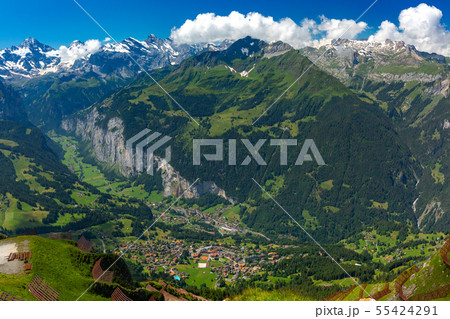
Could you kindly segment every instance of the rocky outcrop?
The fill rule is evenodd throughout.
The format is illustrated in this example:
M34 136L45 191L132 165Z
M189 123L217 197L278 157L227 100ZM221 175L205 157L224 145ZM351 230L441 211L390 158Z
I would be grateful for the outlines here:
M124 129L123 121L119 117L114 117L108 120L106 128L98 124L104 120L104 116L99 114L97 108L94 108L82 117L74 117L63 120L61 125L62 129L69 133L74 134L91 143L93 153L97 160L101 162L116 165L122 175L128 177L138 174L134 167L127 165L130 156L126 148L126 142L123 135ZM154 160L154 168L161 173L163 190L163 195L168 196L173 195L177 197L182 195L187 198L196 198L204 194L211 193L226 199L232 203L237 203L232 199L227 197L225 191L219 187L212 181L201 181L190 187L194 181L189 181L180 175L180 173L165 159L155 155ZM134 154L131 154L131 158L134 158Z
M450 121L446 120L444 120L443 127L445 129L449 129L450 127Z
M228 200L234 205L235 201L227 197L225 191L217 186L213 181L207 181L201 182L189 188L192 182L188 181L179 174L167 161L167 160L157 156L155 156L155 166L157 170L160 170L164 188L163 195L168 196L173 195L177 197L184 193L184 197L189 198L196 198L200 196L205 194L210 193L217 195Z
M277 41L277 42L269 44L268 46L264 48L264 57L269 58L281 55L293 49L289 44L281 42L282 41Z

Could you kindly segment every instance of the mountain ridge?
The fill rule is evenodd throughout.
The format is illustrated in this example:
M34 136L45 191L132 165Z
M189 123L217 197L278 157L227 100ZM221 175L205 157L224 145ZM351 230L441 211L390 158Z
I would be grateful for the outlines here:
M310 230L323 239L354 231L372 218L367 216L374 209L379 218L393 219L410 225L415 223L411 208L414 190L414 169L421 169L411 160L408 148L402 143L389 120L377 105L365 102L333 77L311 65L311 61L288 47L278 44L279 55L266 56L265 48L274 53L271 45L252 38L243 38L223 51L201 53L164 72L159 83L200 122L200 127L192 126L189 119L148 77L142 76L108 98L73 116L72 120L84 122L83 117L91 117L93 112L98 112L97 119L85 139L92 142L92 132L102 131L101 143L96 143L95 152L108 155L100 160L118 163L127 152L116 147L146 127L174 138L172 167L184 178L191 181L199 177L201 181L212 180L230 196L240 202L251 203L257 208L243 213L242 218L250 227L273 234L298 234L298 229L287 226L288 221L277 213L271 202L264 199L256 185L248 185L252 177L271 188L294 215L304 222L304 209L317 218L320 228ZM209 162L200 167L192 166L192 138L250 139L268 138L313 138L329 166L315 167L312 163L286 168L278 165L279 153L264 145L260 151L262 157L268 159L267 166L254 165L230 167L224 162ZM274 107L253 127L252 123L305 69L309 70ZM106 137L118 130L112 125L118 121L122 121L120 143L111 144ZM358 216L352 226L345 222L351 215ZM378 209L377 204L387 202L390 208ZM363 165L365 156L371 157L371 164ZM76 125L66 126L70 135ZM242 150L237 153L238 159L246 155ZM333 184L330 191L322 185ZM291 162L294 156L292 152L287 159ZM352 166L347 163L353 159Z
M99 73L111 75L111 68L114 68L113 61L108 61L126 58L129 53L144 69L152 69L168 65L178 64L187 57L204 50L220 50L226 47L229 42L225 41L220 44L204 43L190 45L176 44L170 39L160 39L152 34L145 40L140 41L131 37L117 43L110 42L102 44L98 42L99 47L68 58L61 49L55 49L32 38L25 39L20 45L0 50L0 77L9 81L18 81L28 78L35 78L49 73L68 72L86 72L91 71ZM65 50L84 51L84 46L91 40L84 42L75 39ZM129 70L130 74L122 73L123 77L130 77L141 71L139 66L135 65L133 61L127 61L126 65ZM117 69L123 65L118 65Z
M144 41L140 41L133 38L126 39L119 43L107 43L102 45L89 40L85 42L77 41L72 42L68 48L64 47L56 50L32 38L28 38L19 46L8 49L0 50L0 78L11 84L21 95L31 122L36 125L50 129L57 127L64 116L85 108L97 101L102 99L128 83L143 70L150 70L160 68L167 65L176 65L188 57L205 50L215 51L224 49L230 44L226 41L219 44L208 43L192 45L175 44L169 39L159 39L152 34Z
M418 174L416 188L420 194L413 203L413 208L418 220L418 227L423 230L446 230L450 222L450 203L447 195L449 187L448 178L450 172L447 164L450 151L448 147L448 132L450 117L448 110L449 96L450 70L449 59L439 55L421 52L401 41L387 41L383 44L361 41L339 40L319 49L308 48L300 51L313 60L322 55L316 64L323 70L334 76L361 97L375 101L391 119L400 135L424 168L422 176Z

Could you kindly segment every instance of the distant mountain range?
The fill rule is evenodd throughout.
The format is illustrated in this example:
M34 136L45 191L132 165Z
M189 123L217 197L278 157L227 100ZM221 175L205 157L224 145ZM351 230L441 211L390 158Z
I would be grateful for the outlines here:
M145 41L140 41L133 38L126 39L119 43L104 43L97 51L90 53L86 52L83 56L65 57L61 52L33 38L27 38L22 44L0 51L0 77L6 80L15 81L33 78L52 73L71 72L84 73L93 72L101 76L110 76L114 74L123 78L132 77L142 70L133 60L135 60L145 71L165 66L178 64L186 58L204 50L220 50L227 47L228 42L226 41L219 45L206 43L191 45L182 44L178 45L169 39L160 39L151 34ZM82 41L73 41L67 51L82 52L85 45Z
M365 289L387 300L398 299L398 295L440 298L443 290L448 296L448 268L443 254L436 251L443 237L450 229L450 131L449 58L417 51L414 47L399 41L376 43L366 41L338 40L327 46L297 50L282 41L270 43L249 37L220 44L176 45L170 40L150 36L145 42L130 38L118 43L99 44L89 53L88 44L76 41L67 48L55 49L30 38L18 46L0 52L0 238L30 232L41 234L60 232L82 234L104 252L116 250L135 236L146 234L146 240L168 248L170 242L182 243L175 259L163 257L175 268L189 261L189 247L216 245L217 238L247 263L261 260L261 273L248 275L236 269L237 282L231 291L238 292L244 279L268 287L266 270L274 278L289 278L279 291L284 295L289 287L303 287L305 292L319 283L330 290L348 274L362 285L359 295L354 286L336 293L329 300L361 300ZM60 300L74 300L92 278L86 270L100 257L107 263L111 256L80 252L72 243L33 236L26 239L33 252L33 270L60 293ZM145 270L132 260L143 248L135 247L123 256L129 260L114 265L114 286L99 282L82 298L107 300L118 284L125 285L122 292L139 300L149 300L149 293L128 285ZM144 129L151 129L154 135L170 136L171 161L164 160L166 145L156 150L154 156L156 171L153 175L142 174L127 163L138 155L126 143ZM215 139L223 142L224 161L210 161L201 156L201 165L192 165L193 139ZM26 300L32 298L21 276L2 275L1 289ZM320 165L299 152L305 139L313 139L325 162ZM331 260L309 244L311 237L323 244L345 272L330 267ZM79 278L74 286L60 280L75 272L88 274ZM43 251L58 257L59 268L44 262ZM244 233L222 226L222 219L250 230ZM147 163L150 145L145 140L137 141ZM199 291L215 296L221 289L217 282L214 291L202 285ZM282 164L282 149L288 145L286 164ZM206 146L201 154L213 154L215 149ZM147 259L145 267L153 273L152 260ZM164 286L166 275L158 275L159 285ZM161 249L153 246L156 258L161 258ZM256 164L256 154L260 155L264 163ZM196 214L184 217L187 210ZM412 266L423 262L421 269Z
M399 41L376 43L366 41L338 40L326 47L297 50L282 42L268 43L250 37L231 43L178 46L167 39L163 40L151 36L145 41L127 39L118 44L104 44L96 52L70 62L57 51L30 38L20 46L1 51L2 77L18 91L31 121L47 129L63 129L90 142L95 155L99 161L117 165L125 175L133 174L124 168L123 141L147 126L176 138L182 152L175 155L171 166L166 166L163 178L167 194L177 194L199 176L218 192L241 202L250 201L260 207L242 216L248 225L261 230L289 232L281 218L274 219L267 214L274 209L255 195L255 189L245 190L251 177L255 176L281 197L300 219L312 216L318 235L326 233L333 237L351 233L361 225L347 223L351 216L365 223L369 211L382 219L410 225L414 224L423 230L443 230L450 224L450 202L448 198L450 168L447 164L450 152L447 141L450 133L449 96L449 58L418 51L412 46ZM193 136L227 138L231 136L254 138L268 135L275 137L311 136L318 144L325 145L324 155L337 165L312 170L308 175L297 167L289 171L275 167L275 155L265 170L250 167L242 171L210 163L200 169L190 167L189 144ZM189 119L148 77L141 75L133 59L146 68L202 125L198 130L189 125ZM312 62L316 63L255 126L250 125ZM260 151L271 159L272 151L264 148ZM3 114L13 114L10 107L3 106ZM73 42L71 47L83 46L82 42ZM351 158L355 165L347 166Z
M52 128L57 127L64 116L85 108L125 85L134 77L143 70L149 71L161 67L179 64L185 59L202 51L208 50L215 51L225 49L231 44L228 40L220 44L213 44L177 45L169 39L160 39L151 34L145 41L140 41L133 38L126 39L119 43L107 43L100 46L95 52L89 53L85 50L86 43L75 41L65 50L71 52L84 52L84 54L74 54L69 57L60 50L55 49L32 38L27 38L22 44L0 51L0 77L14 86L21 94L31 121L35 124Z
M345 84L355 89L362 90L370 82L384 82L400 81L409 82L416 81L429 83L441 79L436 84L443 82L443 87L436 87L434 92L431 87L426 91L432 94L444 94L448 89L448 75L450 71L448 58L441 55L428 53L419 51L413 46L400 41L387 40L383 43L355 40L342 39L333 41L332 44L317 48L307 47L299 51L320 67L339 79Z
M124 165L127 157L125 141L146 127L174 138L171 167L163 167L161 173L165 188L171 187L172 195L178 196L196 177L202 182L214 181L229 197L252 206L240 217L250 228L276 236L304 236L273 204L252 181L253 177L268 188L296 219L322 241L335 240L362 229L366 225L377 225L388 222L397 227L417 223L411 206L417 196L415 188L415 174L421 175L421 168L397 133L391 121L375 102L363 99L336 79L318 68L296 50L283 42L269 43L248 37L234 42L227 50L199 53L176 66L153 71L159 78L159 82L201 124L198 128L151 79L142 75L125 87L85 110L66 119L62 125L68 134L75 134L90 142L98 159L119 166L125 175L136 174ZM299 166L292 165L299 151L290 153L288 157L289 165L279 166L280 151L265 144L260 150L261 156L267 160L267 165L259 166L252 161L248 166L231 166L226 162L205 162L198 166L192 166L192 138L238 139L245 138L253 142L268 137L278 139L283 138L298 139L301 145L305 138L313 139L317 144L328 165L322 166L309 162ZM307 69L306 73L269 111L255 126L251 123ZM248 154L242 148L237 151L237 162L241 163ZM228 145L225 141L224 153L228 153Z
M203 51L219 51L228 48L233 41L225 41L220 44L205 43L192 45L176 44L170 39L160 39L151 34L145 41L128 38L119 43L108 43L101 45L91 53L85 51L86 43L75 41L64 51L85 53L67 56L62 49L55 49L32 38L26 39L22 44L0 51L0 77L12 84L22 97L31 121L37 125L53 128L58 126L63 117L85 108L102 99L130 82L143 69L147 71L173 65L177 65L186 59ZM307 47L299 51L320 67L336 77L349 87L361 89L370 81L406 81L433 82L440 77L442 81L437 81L435 86L425 89L440 94L449 88L442 71L448 70L447 58L436 54L431 54L418 51L412 46L399 41L388 40L384 43L352 40L336 40L330 45L319 48Z

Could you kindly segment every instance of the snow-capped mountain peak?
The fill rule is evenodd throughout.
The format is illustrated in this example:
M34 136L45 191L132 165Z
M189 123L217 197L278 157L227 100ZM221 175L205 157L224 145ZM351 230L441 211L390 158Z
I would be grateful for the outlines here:
M48 52L53 50L54 49L49 46L44 44L33 38L29 37L30 38L26 38L19 46L19 48L26 48L32 51L35 51Z
M8 49L0 50L0 77L7 79L14 78L30 78L42 74L42 69L51 68L59 63L59 58L50 54L55 50L47 45L41 43L33 38L27 38L18 46L13 46Z
M119 43L110 42L102 45L99 40L89 40L85 42L77 40L72 42L68 47L62 46L58 49L54 49L32 38L27 38L22 44L0 51L0 77L12 81L27 78L31 78L54 72L70 72L81 73L94 71L100 76L115 73L121 77L131 77L142 70L134 61L138 62L142 67L148 70L174 64L178 64L188 57L204 50L224 50L230 45L225 42L219 45L211 44L180 45L176 44L170 39L160 39L152 34L146 40L141 41L131 37L124 40Z

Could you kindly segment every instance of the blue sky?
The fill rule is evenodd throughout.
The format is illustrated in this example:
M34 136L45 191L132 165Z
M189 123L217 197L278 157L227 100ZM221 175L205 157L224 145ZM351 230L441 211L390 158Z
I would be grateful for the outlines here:
M198 14L212 12L218 15L227 15L233 10L245 14L249 12L258 12L265 16L272 16L276 20L287 17L291 18L294 22L299 23L305 18L319 20L319 15L324 15L328 18L341 19L356 19L370 4L373 0L365 1L254 1L184 1L172 0L168 1L120 0L78 0L118 41L131 36L140 39L145 39L151 32L161 38L169 36L172 28L181 26L188 19L194 19ZM68 45L72 40L103 39L107 36L80 10L72 0L39 0L7 0L2 2L2 7L0 13L0 49L21 43L27 37L33 37L56 48L62 45ZM405 1L379 0L369 12L361 19L369 24L367 30L357 36L364 37L374 33L383 20L389 20L398 25L398 17L401 10L418 5L423 2L436 6L444 13L441 23L450 25L450 1Z

